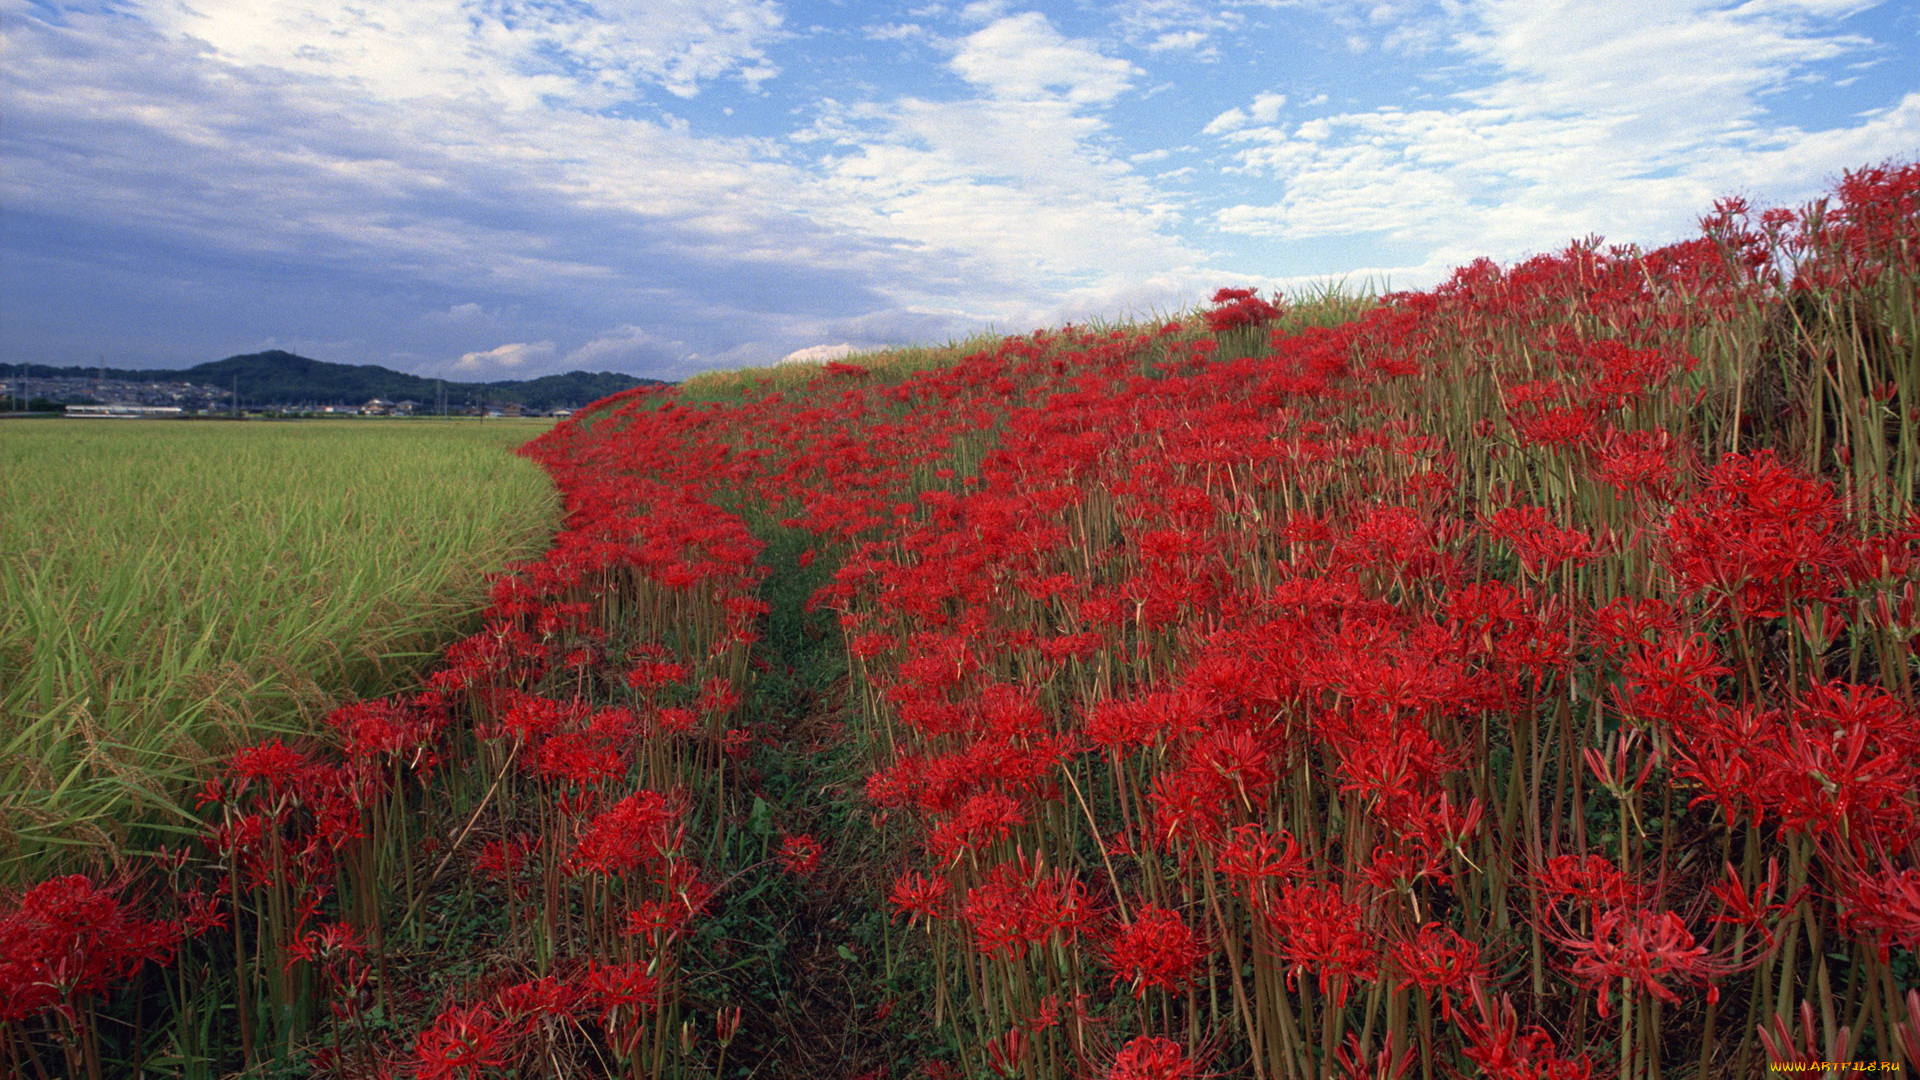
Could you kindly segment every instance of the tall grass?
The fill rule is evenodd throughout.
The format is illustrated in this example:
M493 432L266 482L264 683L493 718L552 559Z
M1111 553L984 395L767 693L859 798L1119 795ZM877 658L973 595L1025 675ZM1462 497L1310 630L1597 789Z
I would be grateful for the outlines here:
M974 353L992 353L1005 339L1003 335L987 331L938 345L890 347L852 354L832 362L790 362L772 366L710 371L691 376L678 385L674 399L684 404L738 400L752 390L773 393L792 393L828 372L830 363L858 366L881 380L901 380L919 372L951 367ZM1381 302L1381 292L1371 280L1355 285L1343 279L1316 283L1285 294L1281 315L1269 328L1294 333L1309 327L1331 327L1355 320ZM1183 327L1178 339L1188 341L1212 336L1201 319L1202 305L1163 317L1154 313L1112 320L1097 319L1078 327L1097 334L1117 331L1137 334L1173 322Z
M271 425L61 421L0 427L0 541L0 881L30 879L53 868L124 856L174 832L193 831L189 788L206 775L210 755L262 734L303 732L337 699L386 694L408 682L448 637L474 618L485 599L486 573L542 547L554 527L558 504L544 475L510 450L545 428L532 422L323 422Z

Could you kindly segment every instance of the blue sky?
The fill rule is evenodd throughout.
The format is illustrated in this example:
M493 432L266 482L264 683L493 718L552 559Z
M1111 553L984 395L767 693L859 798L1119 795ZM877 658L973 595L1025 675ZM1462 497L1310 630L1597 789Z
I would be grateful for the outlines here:
M1920 156L1920 3L1840 0L1444 0L1127 0L1117 3L858 3L847 0L0 0L0 362L176 367L267 348L461 379L521 378L579 368L670 378L789 356L1182 309L1224 285L1295 288L1339 278L1421 288L1477 255L1512 261L1590 234L1652 247L1684 235L1722 194L1791 206L1819 194L1846 168Z

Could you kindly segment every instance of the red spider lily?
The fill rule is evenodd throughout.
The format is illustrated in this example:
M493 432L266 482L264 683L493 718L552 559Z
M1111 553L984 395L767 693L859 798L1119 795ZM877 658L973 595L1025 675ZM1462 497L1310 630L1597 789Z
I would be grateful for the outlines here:
M1418 1056L1414 1046L1404 1046L1397 1055L1390 1044L1382 1047L1378 1054L1370 1056L1364 1048L1358 1035L1349 1033L1346 1043L1336 1052L1336 1062L1340 1069L1338 1080L1401 1080Z
M1594 610L1587 620L1591 632L1610 656L1619 657L1631 647L1638 648L1653 644L1646 635L1653 634L1661 638L1679 635L1679 614L1670 603L1654 598L1645 599L1622 597Z
M1841 893L1844 901L1843 924L1873 944L1883 963L1887 960L1891 943L1912 951L1920 951L1920 869L1908 868L1899 870L1888 868L1877 873L1844 875Z
M1657 751L1649 753L1636 769L1630 760L1641 738L1638 731L1628 730L1610 736L1611 756L1599 749L1588 747L1582 749L1583 759L1603 788L1620 800L1639 792L1650 776L1659 758Z
M783 837L778 857L785 871L798 877L808 875L818 868L822 850L819 841L809 834L799 834Z
M1290 964L1289 984L1300 971L1314 971L1320 992L1327 995L1331 984L1335 1001L1343 1005L1353 980L1370 981L1375 978L1378 955L1375 935L1366 928L1363 908L1347 901L1336 887L1309 884L1286 887L1264 915L1277 937L1276 952Z
M1703 985L1709 1003L1719 999L1717 980L1737 969L1711 958L1676 914L1669 911L1651 912L1641 908L1609 907L1595 914L1591 933L1555 935L1555 942L1573 954L1572 973L1597 988L1597 1009L1602 1018L1609 1014L1609 994L1621 981L1671 1004L1682 1000L1668 984L1678 982Z
M1402 837L1396 845L1377 845L1371 852L1367 863L1360 868L1360 876L1372 887L1383 893L1397 893L1410 897L1417 917L1419 913L1418 897L1414 893L1414 885L1424 879L1443 886L1450 882L1452 876L1445 868L1447 861L1444 850L1425 844L1420 837Z
M416 1038L414 1048L415 1066L420 1080L476 1080L483 1070L501 1067L505 1061L505 1042L512 1037L506 1022L485 1003L448 1008Z
M1496 1004L1483 984L1475 980L1469 989L1474 1010L1456 1012L1456 1024L1466 1042L1461 1053L1490 1080L1591 1080L1592 1064L1584 1057L1570 1059L1559 1056L1552 1038L1538 1026L1521 1031L1511 997L1503 993Z
M311 767L307 756L284 745L279 738L273 738L261 743L235 751L228 761L227 772L236 794L250 784L263 783L276 792L294 784Z
M1033 1015L1024 1022L1024 1026L1029 1032L1036 1033L1056 1027L1061 1023L1061 1002L1058 994L1048 994L1041 998ZM1072 1004L1077 1010L1084 1002L1077 1000Z
M1680 640L1635 649L1621 670L1625 680L1621 706L1631 715L1646 721L1681 727L1714 703L1716 681L1732 671L1721 664L1719 654L1704 636L1695 634Z
M655 899L641 902L628 912L625 921L624 934L643 938L650 944L656 945L685 930L699 905L689 903L681 899Z
M730 682L722 677L716 676L703 683L700 689L697 707L698 711L708 716L722 716L729 713L739 704L740 698L738 693Z
M1215 868L1244 891L1250 901L1271 895L1271 890L1294 882L1305 871L1305 860L1290 833L1269 834L1260 826L1250 824L1236 827L1231 840L1220 846Z
M968 798L950 819L936 826L927 835L928 852L942 864L956 860L969 851L977 852L993 842L1005 839L1013 829L1026 822L1026 815L1017 801L1002 792L986 791Z
M1720 901L1724 909L1723 913L1714 917L1713 922L1745 927L1761 934L1764 948L1770 950L1775 942L1772 925L1782 915L1793 908L1804 893L1804 889L1789 896L1779 903L1771 903L1780 885L1778 859L1769 859L1765 878L1750 894L1730 862L1725 864L1725 879L1710 888L1710 893Z
M1033 1070L1037 1044L1087 1055L1079 1030L1042 1036L1061 1004L1034 1006L1107 886L1051 867L1088 866L1190 903L1211 866L1251 910L1260 957L1320 977L1329 1039L1356 978L1438 993L1445 1030L1428 1031L1438 1071L1563 1080L1587 1074L1488 988L1477 942L1429 922L1418 880L1453 881L1474 913L1502 907L1501 886L1532 891L1564 959L1536 992L1562 1002L1569 982L1629 984L1628 995L1714 991L1717 959L1645 887L1603 858L1572 858L1585 774L1630 801L1662 767L1770 858L1784 830L1810 840L1809 892L1784 897L1772 869L1756 884L1727 874L1702 907L1751 953L1802 929L1789 908L1859 944L1911 946L1919 753L1904 666L1920 526L1870 520L1879 488L1864 451L1832 485L1758 453L1727 460L1702 488L1695 448L1778 438L1772 416L1720 417L1724 372L1678 378L1720 314L1774 307L1779 295L1876 277L1872 258L1913 271L1915 168L1853 178L1822 215L1721 207L1700 240L1644 254L1585 243L1508 268L1476 263L1433 292L1395 297L1351 325L1301 335L1241 333L1278 314L1247 290L1221 292L1205 322L1234 343L1188 342L1193 326L1114 336L1075 330L1011 339L945 369L895 381L852 377L695 407L671 393L620 395L532 449L567 498L568 529L548 557L496 585L486 630L454 648L433 684L482 737L521 738L520 766L575 788L619 778L635 750L651 784L752 748L735 714L755 669L757 550L735 503L811 535L803 561L841 566L812 604L836 614L888 753L866 783L878 819L911 830L928 864L895 880L890 906L950 945L958 934L1010 976L983 1014L1016 1029L989 1048L995 1071ZM348 769L259 755L206 789L223 814L211 837L254 882L287 873L318 895L379 769L440 748L381 704L338 718ZM642 940L609 943L675 970L664 949L713 896L683 846L680 799L663 821L575 790L545 798L566 870L627 878L586 887L601 939L609 912ZM1865 359L1822 355L1815 309L1853 302L1816 291L1801 298L1791 356L1885 424L1889 451L1913 405L1873 339L1854 342ZM1115 978L1101 992L1189 985L1196 968L1147 932L1201 943L1171 912L1148 906L1100 943ZM1136 1040L1112 1062L1080 1057L1088 1075L1195 1075L1180 1050L1235 1026L1213 1003L1155 1011L1187 1030ZM1410 1061L1308 1034L1305 1052L1322 1072L1395 1075ZM1670 828L1645 877L1669 882L1720 834ZM504 1003L500 1067L511 1069L516 1027L563 1010ZM644 723L568 698L613 684ZM481 871L521 882L524 860L504 847L482 850ZM615 1048L636 1046L642 1006L608 1019ZM1336 863L1312 874L1283 821ZM1880 296L1841 318L1872 337ZM1579 735L1611 717L1627 723L1616 745ZM1847 663L1867 686L1808 686ZM620 651L627 633L665 634L677 644ZM754 782L745 767L722 770L736 799ZM685 626L645 626L652 610L687 614ZM1529 588L1487 578L1517 562Z
M1204 313L1203 317L1209 330L1217 334L1243 328L1257 328L1280 317L1282 311L1276 305L1260 299L1253 289L1220 288L1210 300L1216 307Z
M1452 930L1435 923L1426 923L1412 937L1397 941L1388 948L1388 958L1401 975L1398 985L1401 990L1416 985L1427 991L1440 991L1440 1012L1443 1020L1451 1019L1451 998L1453 992L1464 991L1487 976L1478 946Z
M550 976L509 984L494 992L492 1000L504 1021L511 1025L542 1017L570 1017L576 1015L586 998L587 988L576 983Z
M534 757L534 770L541 778L551 783L585 786L625 776L630 764L630 754L615 741L592 732L561 732L542 740Z
M1029 947L1058 936L1070 940L1085 931L1097 914L1083 883L1067 872L1045 869L1040 862L1022 855L988 870L983 884L969 890L960 913L974 933L976 949L984 954L1016 958L1024 955Z
M715 1011L715 1040L723 1047L729 1046L737 1034L741 1023L742 1006L734 1006L730 1008L720 1008ZM883 1012L879 1019L885 1019Z
M1810 1062L1825 1061L1842 1062L1849 1059L1853 1032L1843 1025L1824 1047L1817 1041L1822 1027L1816 1020L1812 1003L1803 999L1799 1011L1801 1037L1796 1040L1786 1018L1779 1012L1772 1016L1770 1025L1763 1023L1755 1031L1771 1062Z
M908 916L909 926L913 926L923 917L932 920L943 916L942 910L948 890L948 883L943 879L930 877L916 872L908 872L896 878L889 898L897 916L903 914Z
M530 858L539 851L541 844L537 837L524 837L515 839L488 840L482 844L475 860L475 868L479 873L496 882L510 885L516 882L527 866Z
M323 720L341 739L341 749L350 761L374 764L403 764L419 771L424 779L438 759L430 748L448 722L446 704L441 694L428 691L403 701L383 700L356 703L336 709Z
M1189 850L1204 851L1217 847L1226 831L1229 816L1235 813L1234 791L1226 777L1202 764L1189 763L1186 767L1164 771L1155 776L1148 798L1151 815L1151 841L1163 850L1180 840Z
M1253 814L1262 813L1267 807L1277 775L1276 764L1277 748L1254 732L1242 727L1220 725L1203 732L1187 750L1188 767L1197 770L1210 771L1226 783L1235 800L1244 811Z
M1129 984L1135 998L1143 998L1148 987L1175 993L1185 989L1207 950L1193 930L1175 912L1146 904L1135 912L1133 920L1120 926L1108 945L1106 960L1114 972L1110 985Z
M1660 502L1670 502L1680 491L1679 477L1686 460L1680 442L1664 429L1623 431L1609 428L1601 438L1599 450L1592 467L1595 475L1620 493Z
M127 979L144 963L166 964L171 958L182 933L176 924L141 919L123 905L110 887L96 886L85 875L71 875L42 882L0 909L0 1022L23 1021L50 1009L59 1011L71 1022L78 1022L73 1006L82 1000L102 994L117 981Z
M656 867L678 850L685 828L680 811L668 797L658 792L642 791L624 799L589 823L582 831L581 838L568 864L571 872L623 876L638 870Z
M1591 907L1623 907L1638 903L1643 897L1643 889L1624 875L1611 861L1600 855L1589 855L1584 859L1574 856L1560 856L1550 859L1546 865L1536 872L1534 885L1551 901L1572 900Z
M650 1009L658 1003L659 980L649 972L645 964L623 964L607 965L593 964L584 977L583 985L588 1003L600 1009L603 1022L617 1009Z
M323 963L347 957L359 957L365 955L365 945L360 939L358 930L348 923L332 922L321 927L309 930L289 944L288 966L300 962Z
M1779 463L1770 450L1749 456L1730 455L1714 468L1702 496L1677 506L1667 525L1668 563L1690 594L1706 595L1728 605L1741 618L1776 618L1795 605L1814 600L1831 600L1843 583L1840 572L1853 546L1842 503L1828 483L1807 478Z
M1023 1027L1015 1027L988 1041L986 1048L988 1064L995 1074L1002 1077L1010 1077L1020 1072L1029 1044L1029 1032Z
M647 656L639 659L625 676L628 685L644 694L651 694L667 686L682 682L689 676L685 666L675 661Z
M516 691L508 691L505 696L507 706L499 721L498 730L505 735L528 741L538 740L550 735L563 725L583 712L583 704L576 702L563 702Z
M697 718L692 710L679 707L666 707L658 710L652 714L653 721L662 732L669 734L685 734L692 731L697 726Z
M1579 530L1563 528L1554 523L1544 507L1504 507L1493 514L1486 527L1488 535L1504 542L1514 550L1526 572L1536 576L1550 575L1565 565L1580 566L1593 560L1599 553L1588 534Z
M658 978L649 973L645 964L623 964L605 965L593 964L583 979L586 1004L599 1009L599 1021L615 1050L624 1057L633 1053L645 1031L643 1014L658 1004L660 987Z
M1547 406L1510 414L1509 419L1522 446L1536 446L1551 449L1576 449L1590 444L1598 434L1599 426L1591 406Z
M1102 1080L1194 1080L1199 1074L1196 1064L1187 1057L1179 1044L1170 1039L1156 1036L1141 1036L1130 1041L1117 1052L1111 1065L1102 1075Z

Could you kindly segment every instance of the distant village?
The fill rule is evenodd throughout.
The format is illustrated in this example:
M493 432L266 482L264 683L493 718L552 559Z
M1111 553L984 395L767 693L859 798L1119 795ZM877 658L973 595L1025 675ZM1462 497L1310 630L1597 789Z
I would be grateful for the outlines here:
M76 417L151 417L230 415L235 412L232 388L188 382L134 381L100 378L51 377L13 378L0 379L0 412L57 411ZM440 415L506 417L538 416L569 417L573 411L564 408L547 411L528 409L516 403L498 405L448 404L442 408L409 400L388 401L379 397L357 404L311 402L251 404L241 399L243 411L292 416L391 416Z

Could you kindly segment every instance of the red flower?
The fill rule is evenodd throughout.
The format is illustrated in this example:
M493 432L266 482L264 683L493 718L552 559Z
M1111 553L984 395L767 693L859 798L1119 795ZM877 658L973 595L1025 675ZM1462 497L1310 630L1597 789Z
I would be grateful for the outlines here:
M1620 979L1664 1001L1677 1004L1682 1000L1668 984L1686 981L1704 986L1708 1002L1718 1001L1719 991L1714 981L1734 969L1711 959L1676 914L1624 907L1604 909L1594 917L1592 933L1555 938L1560 945L1574 954L1572 972L1596 988L1599 1015L1609 1015L1609 993Z
M1273 887L1292 883L1304 870L1305 862L1293 837L1287 831L1271 836L1259 825L1248 824L1235 828L1231 840L1220 848L1216 866L1219 871L1246 890L1249 899L1265 898Z
M105 992L115 981L126 979L145 962L168 963L181 933L177 925L139 919L106 887L97 887L84 875L71 875L40 883L24 894L10 910L0 907L0 1023L25 1020L51 1008L69 1013L76 1002Z
M1218 306L1204 313L1203 317L1210 331L1220 333L1243 328L1258 328L1281 316L1280 307L1259 298L1253 289L1222 288L1215 293L1211 302Z
M415 1044L418 1077L422 1080L475 1080L482 1070L500 1067L504 1062L503 1037L506 1025L486 1003L448 1009L417 1037Z
M896 879L892 888L890 901L896 910L896 915L908 915L910 927L923 917L930 919L941 917L941 911L948 889L948 883L943 879L931 877L917 872L908 872Z
M819 841L809 834L784 836L778 858L787 872L799 876L811 874L818 866L822 850Z
M1450 1019L1451 991L1463 990L1486 974L1477 945L1436 923L1427 923L1412 938L1397 942L1389 948L1389 954L1394 965L1403 975L1398 985L1402 990L1415 984L1427 991L1440 990L1441 1019Z
M1189 984L1194 970L1206 951L1191 928L1173 911L1149 905L1140 909L1132 922L1122 926L1109 946L1107 960L1114 973L1110 985L1130 984L1135 998L1142 998L1149 986L1177 993Z
M1132 1040L1118 1051L1112 1064L1103 1075L1102 1080L1192 1080L1198 1075L1196 1064L1184 1054L1180 1045L1171 1039L1155 1036L1142 1036Z

